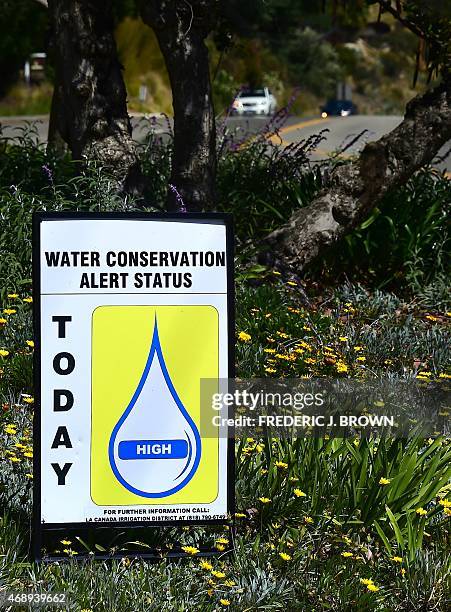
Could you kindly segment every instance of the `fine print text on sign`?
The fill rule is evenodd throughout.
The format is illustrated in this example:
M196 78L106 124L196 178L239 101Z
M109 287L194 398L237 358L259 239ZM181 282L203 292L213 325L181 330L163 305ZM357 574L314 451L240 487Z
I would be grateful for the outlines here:
M94 524L114 525L177 522L224 522L232 510L232 472L230 440L219 435L202 438L200 430L200 379L218 379L231 375L230 349L232 318L231 230L227 217L219 215L176 215L168 217L129 214L73 214L43 213L34 218L35 319L37 336L36 372L39 412L36 419L35 508L35 529Z

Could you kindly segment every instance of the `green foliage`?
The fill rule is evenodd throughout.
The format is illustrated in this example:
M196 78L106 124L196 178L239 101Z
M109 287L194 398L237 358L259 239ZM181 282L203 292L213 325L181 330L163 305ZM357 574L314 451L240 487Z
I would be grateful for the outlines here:
M446 371L450 358L449 318L443 313L431 317L429 310L418 310L416 303L409 305L392 294L376 291L372 293L358 286L346 285L339 288L327 300L328 307L324 309L307 309L302 304L299 286L291 281L284 283L271 272L260 276L260 285L255 288L239 286L237 292L237 314L242 330L251 336L252 342L238 342L237 353L240 366L236 375L243 378L272 376L297 378L305 375L318 377L343 375L358 378L373 376L415 377L419 369L429 371L428 376L438 379Z
M219 200L218 209L233 213L238 236L244 240L262 237L288 219L293 210L309 202L321 187L322 179L320 171L310 169L306 157L307 151L314 146L312 141L299 143L284 149L270 143L264 135L250 136L236 143L232 135L225 134L222 152L219 161L217 184Z
M404 284L416 291L449 274L449 261L450 242L448 216L450 211L451 191L451 181L431 170L423 170L418 173L404 186L388 194L382 202L360 226L341 243L334 248L326 258L326 265L334 276L340 271L353 274L357 272L370 277L372 282L380 286L399 284Z
M134 207L133 200L118 195L116 182L95 163L91 163L83 167L67 158L60 159L46 152L44 148L37 145L33 126L28 126L17 139L16 144L8 145L3 140L0 144L4 151L0 158L0 250L2 254L0 261L0 298L4 298L6 293L20 289L25 279L31 279L31 228L32 212L42 210L128 210Z
M281 50L281 55L289 63L292 80L296 85L309 90L323 98L334 97L337 82L343 77L337 50L317 32L308 27L302 30L295 30Z

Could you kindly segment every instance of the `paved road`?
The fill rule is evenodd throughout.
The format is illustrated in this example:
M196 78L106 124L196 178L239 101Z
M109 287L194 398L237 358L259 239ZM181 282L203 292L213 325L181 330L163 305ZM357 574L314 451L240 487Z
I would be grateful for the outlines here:
M402 116L375 116L357 115L346 117L330 117L323 119L318 117L310 118L290 118L279 131L279 135L272 138L272 142L286 145L321 136L321 140L311 156L312 160L319 160L344 149L343 157L351 157L359 153L367 142L376 140L392 130L401 122ZM244 131L248 129L252 132L263 128L267 124L267 119L258 117L246 119L233 117L228 120L228 127L236 126ZM439 158L445 155L451 147L451 141L440 150L434 163L436 167L447 172L451 179L451 153L443 162Z
M347 117L331 117L323 119L317 117L309 118L290 117L279 131L279 135L272 138L272 142L284 145L319 136L323 137L311 156L313 160L318 160L342 149L356 139L354 143L345 148L343 156L351 156L357 154L368 141L376 140L396 127L402 118L398 116L372 116L359 115ZM48 116L39 116L31 118L15 117L0 118L4 136L12 138L20 133L30 122L34 123L39 142L45 142L48 128ZM246 118L233 117L226 119L226 126L228 130L236 131L237 137L245 139L263 130L268 122L268 118L260 117L250 117ZM138 115L133 115L132 120L134 138L139 141L143 141L150 128L163 136L170 128L166 119L160 116L146 117ZM443 161L437 160L435 164L439 169L444 170L451 175L451 155ZM443 156L451 146L451 141L439 152L438 157ZM218 123L220 126L223 120L219 118Z

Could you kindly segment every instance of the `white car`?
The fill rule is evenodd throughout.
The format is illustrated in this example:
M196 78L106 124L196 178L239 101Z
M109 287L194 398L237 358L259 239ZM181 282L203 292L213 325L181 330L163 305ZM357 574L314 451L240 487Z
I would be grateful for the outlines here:
M241 90L233 102L232 107L232 113L240 115L248 114L265 115L272 115L275 111L277 106L276 99L268 87L254 89L246 88Z

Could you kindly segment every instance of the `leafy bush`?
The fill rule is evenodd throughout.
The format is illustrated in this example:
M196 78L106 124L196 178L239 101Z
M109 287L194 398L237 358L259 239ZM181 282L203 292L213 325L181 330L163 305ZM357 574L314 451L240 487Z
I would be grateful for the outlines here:
M310 168L307 155L315 147L321 138L314 138L281 148L269 140L263 131L255 136L248 135L238 141L235 135L225 134L221 144L217 184L218 198L218 209L233 214L237 236L242 240L259 239L281 224L287 221L294 209L309 203L322 185L322 176L319 168ZM271 123L268 127L269 134L276 128ZM278 137L274 134L273 140L278 142Z
M332 249L319 264L316 269L319 274L319 266L326 269L326 274L336 277L340 273L362 278L367 282L380 287L387 286L407 286L412 290L417 291L449 275L449 261L450 241L448 220L450 211L451 195L451 181L429 169L424 169L413 176L405 185L389 193L360 226Z

